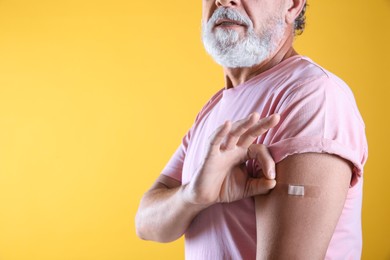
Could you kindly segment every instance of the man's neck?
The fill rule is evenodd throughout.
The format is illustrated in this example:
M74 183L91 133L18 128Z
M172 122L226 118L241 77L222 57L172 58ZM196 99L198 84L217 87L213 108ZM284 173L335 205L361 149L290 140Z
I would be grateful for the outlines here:
M225 77L226 83L226 89L235 87L247 81L253 77L262 73L270 69L284 60L290 57L298 54L293 48L291 42L286 42L284 46L274 55L263 62L259 64L252 67L240 68L224 68Z

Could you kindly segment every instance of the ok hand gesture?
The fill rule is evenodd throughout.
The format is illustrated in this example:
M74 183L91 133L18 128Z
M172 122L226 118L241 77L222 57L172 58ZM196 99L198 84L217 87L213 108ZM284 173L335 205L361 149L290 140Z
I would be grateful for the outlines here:
M275 187L276 183L275 178L275 164L266 146L262 144L253 144L257 137L263 134L278 123L280 118L277 114L261 119L259 113L253 113L247 118L234 122L226 121L223 125L216 129L210 139L208 148L202 164L186 188L186 200L193 204L210 205L220 202L231 202L255 195L265 194ZM256 159L262 166L262 170L265 177L259 178L252 178L247 171L245 162L251 159Z

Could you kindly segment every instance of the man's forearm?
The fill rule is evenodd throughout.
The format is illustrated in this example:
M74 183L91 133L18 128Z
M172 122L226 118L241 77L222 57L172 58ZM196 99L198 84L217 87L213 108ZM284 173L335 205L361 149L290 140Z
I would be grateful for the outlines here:
M146 240L151 240L159 242L168 242L176 240L182 236L195 216L201 211L207 207L188 203L184 199L184 194L186 186L178 186L180 187L171 188L161 187L157 189L153 189L147 192L142 199L136 216L136 230L139 237Z

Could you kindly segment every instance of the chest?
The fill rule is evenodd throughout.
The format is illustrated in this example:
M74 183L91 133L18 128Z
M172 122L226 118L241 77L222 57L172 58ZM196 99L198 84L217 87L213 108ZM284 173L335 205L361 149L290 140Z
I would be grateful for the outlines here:
M210 137L218 127L222 125L227 119L233 122L248 117L250 113L257 112L263 117L269 114L271 107L268 103L266 98L261 95L253 96L249 95L244 98L239 96L234 98L230 97L221 97L219 101L214 104L208 110L208 112L198 119L194 128L188 147L183 167L182 178L182 183L185 184L189 182L194 174L199 168L207 151Z

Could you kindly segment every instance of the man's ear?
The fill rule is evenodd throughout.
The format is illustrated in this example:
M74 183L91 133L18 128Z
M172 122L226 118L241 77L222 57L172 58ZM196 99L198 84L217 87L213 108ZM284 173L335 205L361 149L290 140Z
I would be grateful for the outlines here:
M287 8L288 6L287 12L285 17L286 19L286 23L289 24L293 24L296 18L298 17L302 10L306 2L306 0L287 0Z

